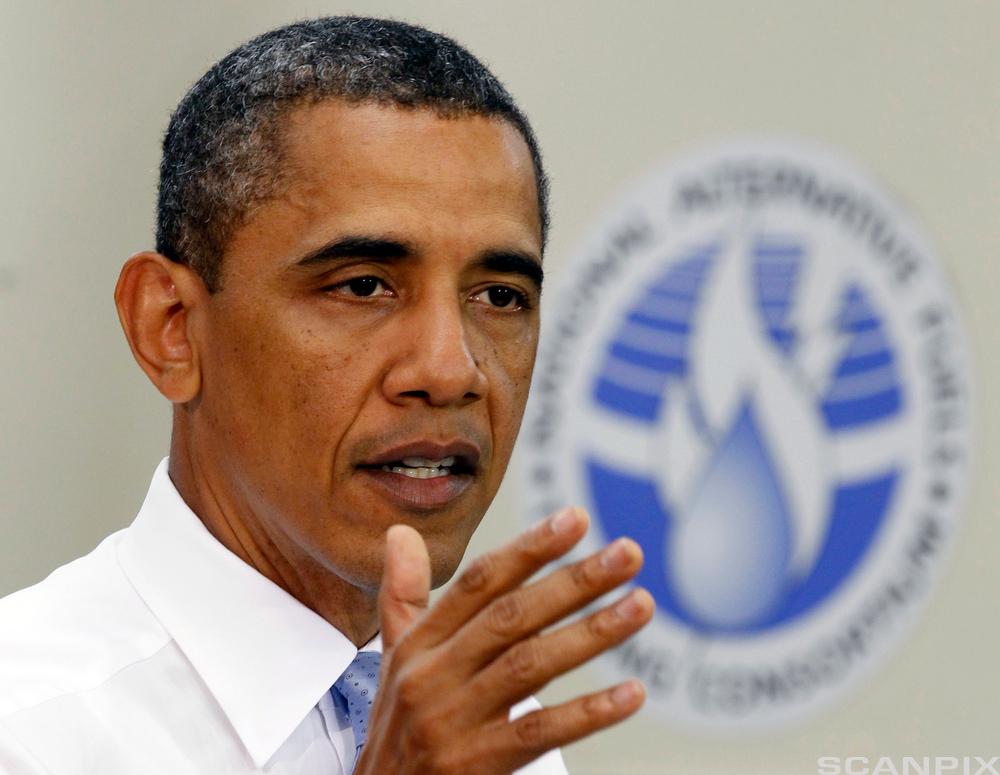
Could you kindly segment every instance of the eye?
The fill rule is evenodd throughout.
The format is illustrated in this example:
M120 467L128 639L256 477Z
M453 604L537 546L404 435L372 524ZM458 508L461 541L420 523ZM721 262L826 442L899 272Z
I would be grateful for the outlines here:
M360 276L343 282L331 287L330 290L352 296L359 297L369 297L386 295L388 290L382 280L375 276Z
M476 297L484 300L493 307L500 309L516 310L528 307L528 302L525 295L511 287L500 285L496 285L488 288L476 295Z

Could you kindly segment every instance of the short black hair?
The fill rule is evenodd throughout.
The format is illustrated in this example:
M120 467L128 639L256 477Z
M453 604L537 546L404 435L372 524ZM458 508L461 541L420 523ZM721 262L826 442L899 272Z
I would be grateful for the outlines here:
M522 135L533 159L543 244L548 232L548 184L536 138L528 121L500 81L468 51L449 38L414 25L388 20L340 15L299 22L266 33L243 44L215 64L186 94L172 115L163 143L157 208L156 251L197 271L210 291L219 290L222 254L234 231L259 204L281 193L283 121L296 106L333 98L355 103L372 103L433 110L443 116L483 115L509 121Z

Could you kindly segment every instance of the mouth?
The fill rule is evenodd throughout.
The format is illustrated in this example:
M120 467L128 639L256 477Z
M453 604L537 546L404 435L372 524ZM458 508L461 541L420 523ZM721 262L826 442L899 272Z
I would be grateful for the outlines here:
M419 441L400 445L378 453L356 466L357 470L384 495L397 505L407 509L424 510L438 509L448 505L462 495L475 480L479 472L481 453L475 445L463 441L447 442Z
M463 473L463 468L459 465L457 457L452 456L439 460L435 460L419 457L406 457L399 461L381 465L381 471L398 474L411 478L422 479L429 479Z

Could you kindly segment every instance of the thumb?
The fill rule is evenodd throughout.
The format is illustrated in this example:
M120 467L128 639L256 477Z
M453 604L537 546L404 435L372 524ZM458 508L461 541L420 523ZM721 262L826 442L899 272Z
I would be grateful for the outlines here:
M394 647L409 628L428 608L431 578L429 557L423 538L413 527L398 524L389 528L386 535L386 551L383 575L378 601L381 632L385 651Z

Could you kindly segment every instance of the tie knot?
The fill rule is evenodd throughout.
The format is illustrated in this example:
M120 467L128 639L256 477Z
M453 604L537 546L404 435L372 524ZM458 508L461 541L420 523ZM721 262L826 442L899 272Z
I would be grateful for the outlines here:
M369 717L378 684L381 653L367 651L358 653L347 669L335 683L334 687L347 702L349 718L354 735L356 748L359 748L366 742Z

